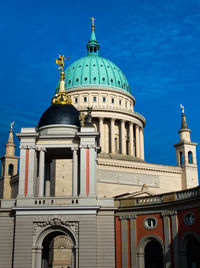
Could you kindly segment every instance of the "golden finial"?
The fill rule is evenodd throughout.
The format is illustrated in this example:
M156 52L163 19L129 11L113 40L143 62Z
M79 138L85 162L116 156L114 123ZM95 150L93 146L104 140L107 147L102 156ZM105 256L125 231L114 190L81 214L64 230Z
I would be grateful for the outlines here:
M61 66L57 69L59 70L59 69L63 70L65 64L64 61L69 59L69 57L65 58L64 59L64 55L59 55L59 57L60 58L56 59L56 64L60 65Z
M55 95L52 99L51 103L54 104L71 104L72 102L68 94L66 93L65 88L65 73L63 69L65 64L64 61L68 59L69 59L69 57L65 58L64 59L64 55L59 55L59 57L56 61L56 65L57 64L61 66L57 69L61 69L60 77L60 81L59 92L55 94Z
M92 21L92 31L96 30L95 29L95 26L94 21L97 20L93 17L89 19L93 20Z

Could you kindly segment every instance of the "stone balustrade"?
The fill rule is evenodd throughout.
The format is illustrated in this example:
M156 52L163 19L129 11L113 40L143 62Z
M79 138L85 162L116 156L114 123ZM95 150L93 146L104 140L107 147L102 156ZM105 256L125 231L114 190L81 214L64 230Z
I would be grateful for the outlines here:
M154 196L139 198L136 199L136 204L139 205L144 205L155 204L162 203L162 196L158 195L160 196Z
M121 207L141 206L145 206L149 205L166 203L183 200L185 199L185 200L197 197L200 197L200 186L193 188L176 192L165 193L160 195L149 196L134 198L130 198L132 197L125 199L123 196L123 199L116 199L115 202L116 206L119 206L119 203Z

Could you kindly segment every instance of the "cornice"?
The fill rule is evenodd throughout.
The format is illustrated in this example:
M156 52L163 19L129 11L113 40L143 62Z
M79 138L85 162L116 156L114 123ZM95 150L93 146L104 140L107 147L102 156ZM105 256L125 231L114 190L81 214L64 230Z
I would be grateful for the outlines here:
M112 118L111 114L117 113L118 114L122 114L137 118L138 119L143 123L143 127L144 125L145 127L146 121L145 117L140 114L136 112L130 111L120 110L116 108L116 110L114 107L102 108L93 107L93 113L96 112L108 112L110 116L110 117L109 116L105 116L105 118L110 118ZM87 109L86 107L78 107L77 105L77 107L80 112L84 112L88 110Z
M128 159L126 162L121 160L117 160L121 162L120 163L115 161L116 160L111 160L105 159L105 161L101 161L103 160L99 158L97 160L98 166L107 166L123 168L127 168L135 170L142 170L158 172L164 173L181 174L182 174L182 169L179 167L173 167L177 169L178 170L165 169L153 167L148 167L148 163L143 164L143 162L141 166L136 165L140 162L138 162L135 166L132 161L128 161ZM135 161L134 163L136 163Z

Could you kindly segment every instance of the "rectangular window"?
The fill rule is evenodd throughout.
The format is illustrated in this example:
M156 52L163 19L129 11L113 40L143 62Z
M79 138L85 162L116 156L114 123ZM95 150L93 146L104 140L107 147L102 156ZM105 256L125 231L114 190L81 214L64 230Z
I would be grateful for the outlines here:
M103 102L106 102L106 97L103 97L102 101L103 99Z
M93 102L96 102L97 98L95 97L93 97Z
M119 99L119 105L123 104L122 103L121 99L120 101Z
M78 103L78 98L76 96L74 100L75 100L75 103Z
M114 98L112 98L112 104L114 104Z
M84 97L84 102L87 102L87 97Z

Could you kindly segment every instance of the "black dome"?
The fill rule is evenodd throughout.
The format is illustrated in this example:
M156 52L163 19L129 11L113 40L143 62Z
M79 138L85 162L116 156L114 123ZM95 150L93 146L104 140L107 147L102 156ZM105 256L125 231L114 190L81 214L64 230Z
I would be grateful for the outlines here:
M38 128L40 128L44 126L57 124L61 124L74 125L80 127L79 114L78 110L72 105L64 104L53 104L43 113L38 124Z

